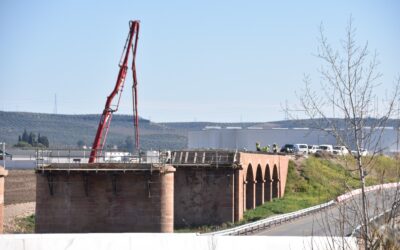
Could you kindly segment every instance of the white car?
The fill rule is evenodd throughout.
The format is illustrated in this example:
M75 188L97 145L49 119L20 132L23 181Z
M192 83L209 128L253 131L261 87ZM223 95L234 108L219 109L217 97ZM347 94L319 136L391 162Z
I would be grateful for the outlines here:
M342 146L336 145L338 146L334 146L333 150L333 154L338 155L345 156L343 155L348 155L349 153L348 149L344 146Z
M367 150L362 148L360 150L360 155L363 156L367 156L369 154ZM352 150L351 153L354 157L355 156L357 155L357 151L356 150Z
M306 144L294 144L294 151L295 153L304 154L308 154L308 145Z
M318 150L317 148L317 152L324 152L331 153L332 155L333 151L333 147L332 145L324 144L323 145L319 145Z
M313 154L317 152L318 146L319 145L308 145L308 152L309 154Z

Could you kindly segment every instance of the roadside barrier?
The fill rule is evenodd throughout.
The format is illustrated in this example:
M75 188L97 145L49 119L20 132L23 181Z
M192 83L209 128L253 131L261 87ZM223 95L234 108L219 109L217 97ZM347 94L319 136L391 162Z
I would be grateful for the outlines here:
M385 183L387 184L382 184L373 186L369 186L365 188L365 192L368 192L377 190L381 189L398 188L400 185L400 183ZM362 194L361 193L361 189L356 189L345 194L338 196L336 199L337 202L342 202L356 195Z

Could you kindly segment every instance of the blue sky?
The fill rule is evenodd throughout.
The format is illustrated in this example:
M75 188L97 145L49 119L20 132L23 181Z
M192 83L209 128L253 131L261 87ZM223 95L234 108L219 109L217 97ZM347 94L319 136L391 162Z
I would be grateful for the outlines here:
M73 114L101 113L107 96L114 86L118 70L118 63L128 30L128 20L141 19L141 29L138 48L137 65L139 85L139 114L154 121L194 121L259 122L285 119L281 107L287 100L290 105L297 105L296 92L301 92L303 74L309 74L318 81L317 69L321 62L313 55L317 50L319 25L323 23L329 40L335 45L344 37L348 18L352 15L357 32L357 41L361 44L368 41L370 50L379 52L382 88L390 89L394 79L400 72L400 1L75 1L32 1L2 0L0 6L0 110L52 113L54 109L54 96L57 95L58 113ZM131 114L131 74L125 85L120 113Z

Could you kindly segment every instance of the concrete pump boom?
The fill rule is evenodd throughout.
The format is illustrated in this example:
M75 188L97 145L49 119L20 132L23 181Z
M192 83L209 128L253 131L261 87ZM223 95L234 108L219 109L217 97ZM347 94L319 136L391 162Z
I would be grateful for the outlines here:
M135 63L139 29L139 21L129 21L130 29L124 48L119 65L120 68L115 86L112 92L107 98L105 106L98 127L90 155L89 163L95 163L99 152L101 153L105 143L110 125L113 113L118 110L119 104L125 81L128 69L128 61L130 52L132 48L132 64L133 84L132 88L133 102L133 117L135 133L135 145L136 149L139 149L139 139L138 112L137 108L138 104L137 97L137 81ZM112 101L116 95L119 95L116 105L112 105Z

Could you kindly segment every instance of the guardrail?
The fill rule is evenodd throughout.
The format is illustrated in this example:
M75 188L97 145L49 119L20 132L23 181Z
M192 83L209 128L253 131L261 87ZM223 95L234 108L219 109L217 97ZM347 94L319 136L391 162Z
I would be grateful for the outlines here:
M377 215L372 218L370 218L368 222L369 224L378 220L382 218L388 213L392 210L391 208ZM361 230L362 225L358 225L352 232L349 236L353 236L359 238L361 234L360 230Z
M400 208L400 206L396 205L396 206L390 208L369 219L368 223L370 224L386 218L386 215L392 211ZM366 188L366 192L372 191L380 189L397 188L400 186L400 183L386 183L388 184L384 184L372 186ZM351 236L360 237L361 233L360 231L362 227L362 225L358 225L352 232L349 236ZM358 195L361 191L357 193ZM347 197L346 197L347 199L349 198Z
M400 183L387 183L385 184L376 185L372 186L369 186L365 188L365 192L369 192L381 189L396 188L400 187ZM345 194L338 196L336 199L337 202L342 202L351 198L352 197L361 193L361 189L356 189Z
M264 219L236 227L216 232L201 234L204 235L212 235L217 236L232 235L230 236L237 235L244 235L275 226L291 220L297 219L297 218L308 215L327 208L335 204L333 200L326 203L318 205L308 208L297 211Z

